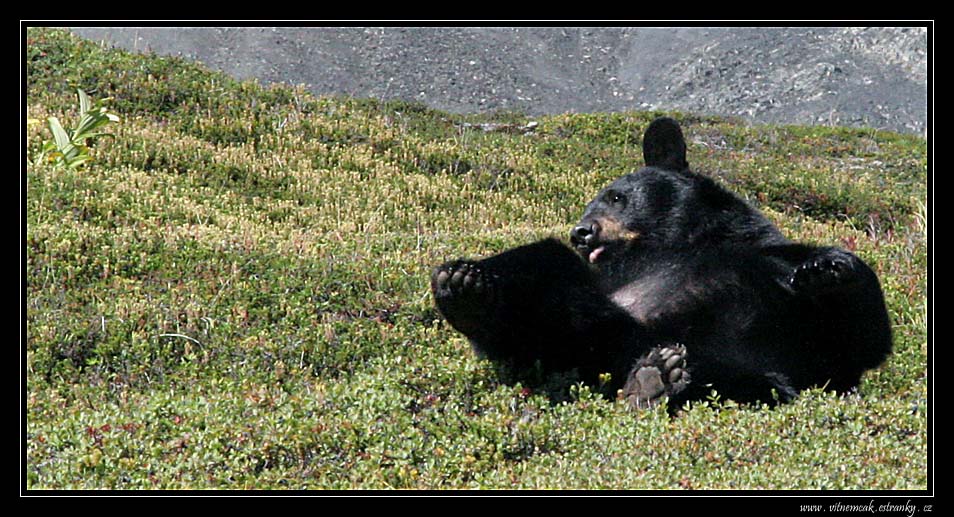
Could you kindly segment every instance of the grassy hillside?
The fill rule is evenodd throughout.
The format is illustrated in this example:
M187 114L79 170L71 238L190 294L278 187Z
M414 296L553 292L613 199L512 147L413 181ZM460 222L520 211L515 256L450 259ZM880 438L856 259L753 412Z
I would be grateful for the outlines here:
M894 324L896 352L882 368L867 374L859 397L808 392L795 403L773 410L710 401L669 420L663 410L635 414L580 387L555 398L498 382L491 365L474 357L467 343L436 313L427 287L430 268L450 258L484 255L551 234L563 238L599 187L641 164L638 135L659 112L539 117L534 132L482 131L464 123L528 123L520 114L473 117L450 115L409 103L313 97L300 89L241 83L178 59L136 56L79 40L62 31L30 29L27 38L27 115L27 151L26 272L26 481L28 489L299 488L876 489L927 489L926 144L921 138L871 130L746 125L734 120L678 114L690 143L689 161L757 204L794 239L847 247L871 263L881 277ZM92 161L74 170L36 159L49 134L44 121L54 115L67 125L77 120L76 87L101 100L123 119L91 148Z

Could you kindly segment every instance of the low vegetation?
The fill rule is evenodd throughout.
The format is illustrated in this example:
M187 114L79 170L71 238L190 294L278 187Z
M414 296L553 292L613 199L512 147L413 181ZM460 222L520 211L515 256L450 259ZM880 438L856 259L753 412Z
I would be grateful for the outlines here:
M48 28L27 31L27 118L79 121L76 90L81 89L121 119L107 127L114 137L90 141L87 160L70 167L37 158L54 138L45 123L27 125L25 276L26 486L30 489L458 489L926 489L928 483L927 162L924 138L866 129L749 125L737 120L676 113L690 142L689 160L762 208L791 238L846 247L862 256L880 275L894 324L895 353L882 368L867 374L859 395L837 396L816 390L777 410L737 405L714 397L670 420L663 409L638 414L575 385L561 396L500 383L491 365L474 357L464 339L439 318L429 293L429 269L450 258L488 254L551 234L563 238L598 188L641 163L638 136L658 113L570 114L529 119L513 112L478 117L451 115L406 102L314 97L299 88L238 82L180 59L128 54Z

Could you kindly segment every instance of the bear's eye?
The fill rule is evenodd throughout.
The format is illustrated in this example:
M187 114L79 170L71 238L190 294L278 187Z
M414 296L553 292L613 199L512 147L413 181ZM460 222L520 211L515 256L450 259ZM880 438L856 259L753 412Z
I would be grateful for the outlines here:
M626 201L626 197L622 193L615 191L611 191L607 193L606 199L609 203L613 205L623 205Z

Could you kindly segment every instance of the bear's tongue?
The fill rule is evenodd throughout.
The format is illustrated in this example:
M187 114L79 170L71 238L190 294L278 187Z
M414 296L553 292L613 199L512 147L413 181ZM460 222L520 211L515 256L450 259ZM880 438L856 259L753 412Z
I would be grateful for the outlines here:
M588 257L590 263L596 263L599 257L605 250L605 246L601 246L591 251Z

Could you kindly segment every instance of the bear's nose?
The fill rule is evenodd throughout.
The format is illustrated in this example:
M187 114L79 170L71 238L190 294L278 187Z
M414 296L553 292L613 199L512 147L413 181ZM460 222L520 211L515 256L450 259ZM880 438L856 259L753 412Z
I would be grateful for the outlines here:
M600 228L599 224L595 222L588 224L581 224L572 229L570 237L573 244L577 246L591 245L598 236Z

